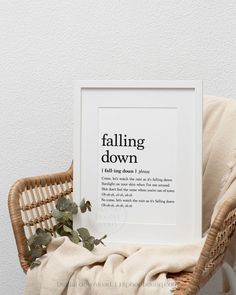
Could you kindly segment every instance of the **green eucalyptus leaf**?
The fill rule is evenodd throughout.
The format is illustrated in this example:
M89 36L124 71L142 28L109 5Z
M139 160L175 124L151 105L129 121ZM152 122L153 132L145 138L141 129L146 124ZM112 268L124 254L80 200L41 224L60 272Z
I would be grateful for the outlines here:
M69 227L65 225L63 225L63 230L67 233L71 233L72 231L73 230Z
M94 245L95 241L95 237L91 236L86 240L90 243L93 243Z
M73 221L73 214L70 212L63 212L63 218L65 221L65 222L69 220Z
M100 244L100 240L99 239L95 239L94 242L94 243L96 246Z
M34 244L35 246L35 235L31 235L28 240L28 244L31 248Z
M53 215L54 213L53 217L58 221L56 222L62 223L64 224L70 220L71 222L73 219L73 214L71 212L67 211L59 212L61 211L57 210L58 212L57 211L55 216L55 212L52 212Z
M34 248L31 248L31 254L34 261L35 259L40 257L45 254L45 249L44 249L40 246L38 246Z
M37 246L41 246L43 245L47 246L50 242L52 238L51 233L45 231L40 228L37 228L35 234L29 237L31 238L28 239L28 243L31 248L33 248Z
M77 229L78 232L82 239L85 240L89 239L90 235L89 231L88 230L88 229L82 227L82 228Z
M60 223L56 223L58 224L54 225L54 231L55 231L61 236L68 236L71 232L73 228L72 223L70 220L65 220L67 221Z
M85 199L83 198L80 203L79 208L80 206L81 213L87 212L86 211Z
M78 210L78 205L74 202L69 199L64 197L60 197L58 200L56 207L59 211L63 212L68 211L72 213L73 214L77 214Z
M67 235L66 231L65 233L62 226L57 232L60 236L66 236Z
M92 207L90 202L88 201L85 202L85 200L83 197L82 201L81 201L79 206L80 208L81 213L83 213L87 211L87 210L90 211L91 211L91 207Z
M74 214L77 214L78 212L78 206L74 201L71 205L70 211Z
M86 208L89 209L87 210L91 212L91 206L92 208L90 201L86 201L85 205L86 203Z
M56 207L59 211L66 211L70 205L71 201L68 199L64 197L60 197L57 202Z
M42 228L37 228L36 230L36 234L41 234L45 233L45 230L41 229Z
M53 226L55 227L53 227L55 232L59 234L60 235L62 234L60 234L62 227L63 229L63 224L57 223L57 224Z
M42 244L41 237L37 234L35 234L29 238L28 242L30 247L32 247L41 246Z
M63 213L61 212L57 209L53 209L52 212L52 216L57 220L61 218Z
M87 210L90 211L91 211L91 203L89 201L85 201L85 199L83 198L80 203L80 207L79 205L81 213L85 213Z
M41 245L45 245L46 246L51 242L52 238L51 233L47 232L43 232L38 235L39 236L39 240L41 244Z
M78 244L80 241L81 243L81 240L77 231L72 230L72 232L68 236L73 243Z
M69 220L65 221L64 225L68 226L69 228L73 229L73 220L67 219Z
M92 242L90 242L86 240L84 241L83 242L83 247L84 247L90 251L92 251L94 248L94 243Z

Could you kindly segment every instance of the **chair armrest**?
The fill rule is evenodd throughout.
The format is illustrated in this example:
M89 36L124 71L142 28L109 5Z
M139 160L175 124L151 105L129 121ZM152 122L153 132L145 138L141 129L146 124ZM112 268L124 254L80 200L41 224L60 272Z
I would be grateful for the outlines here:
M11 187L8 198L8 206L12 225L18 252L18 254L21 266L24 272L27 272L30 265L28 242L27 241L28 237L33 234L38 227L47 229L54 233L53 228L55 222L51 214L51 210L55 207L55 203L60 196L67 196L72 197L73 186L72 181L73 176L72 173L72 166L67 171L48 175L24 178L17 181Z
M192 278L189 284L189 288L186 294L196 294L199 289L207 282L222 264L224 259L225 254L230 244L231 239L235 231L236 225L236 186L234 182L234 187L231 183L231 196L225 200L222 204L207 233L206 240L202 250L198 261L193 273Z

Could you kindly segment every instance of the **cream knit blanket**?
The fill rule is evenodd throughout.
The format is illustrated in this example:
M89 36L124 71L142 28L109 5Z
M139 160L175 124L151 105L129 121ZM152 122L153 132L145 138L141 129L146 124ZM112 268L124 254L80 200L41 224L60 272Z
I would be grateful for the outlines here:
M187 270L191 271L198 260L205 238L193 245L169 246L109 246L105 247L99 246L91 252L81 246L74 244L66 237L60 237L52 240L48 248L48 252L41 260L41 265L28 271L25 295L66 295L127 295L144 295L159 294L163 295L170 294L175 284L173 280L166 278L166 273ZM204 97L204 128L203 143L204 147L203 166L203 230L205 233L224 200L236 194L236 170L235 166L236 160L236 100L210 97ZM236 256L235 249L231 248L227 259L233 264Z

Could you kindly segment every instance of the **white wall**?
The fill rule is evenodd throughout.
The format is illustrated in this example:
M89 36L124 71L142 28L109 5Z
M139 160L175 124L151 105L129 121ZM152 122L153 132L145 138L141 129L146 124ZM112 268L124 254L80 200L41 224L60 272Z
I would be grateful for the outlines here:
M236 97L236 2L232 0L224 1L197 1L119 0L81 1L56 0L44 1L40 0L22 1L0 0L0 190L1 198L0 215L1 221L0 282L1 294L23 295L24 276L19 266L15 244L10 224L7 207L7 195L10 185L18 178L66 169L69 165L72 158L72 80L77 79L204 79L204 93Z

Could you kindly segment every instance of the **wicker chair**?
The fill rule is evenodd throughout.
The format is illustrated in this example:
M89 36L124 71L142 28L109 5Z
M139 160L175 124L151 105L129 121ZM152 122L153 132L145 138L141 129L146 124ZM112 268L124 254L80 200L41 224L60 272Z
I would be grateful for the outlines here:
M73 184L73 172L71 167L65 172L35 177L25 178L18 181L12 186L9 195L9 210L17 247L20 263L22 268L26 273L29 267L27 238L34 233L37 227L47 228L56 236L55 232L53 232L53 225L56 223L51 214L51 210L55 207L55 202L62 196L72 198ZM177 286L174 295L185 294L196 294L198 291L209 279L221 265L223 261L225 253L229 245L232 236L235 230L236 222L236 191L235 197L225 201L222 207L209 230L206 241L196 266L194 272L185 272L168 275L176 280Z

